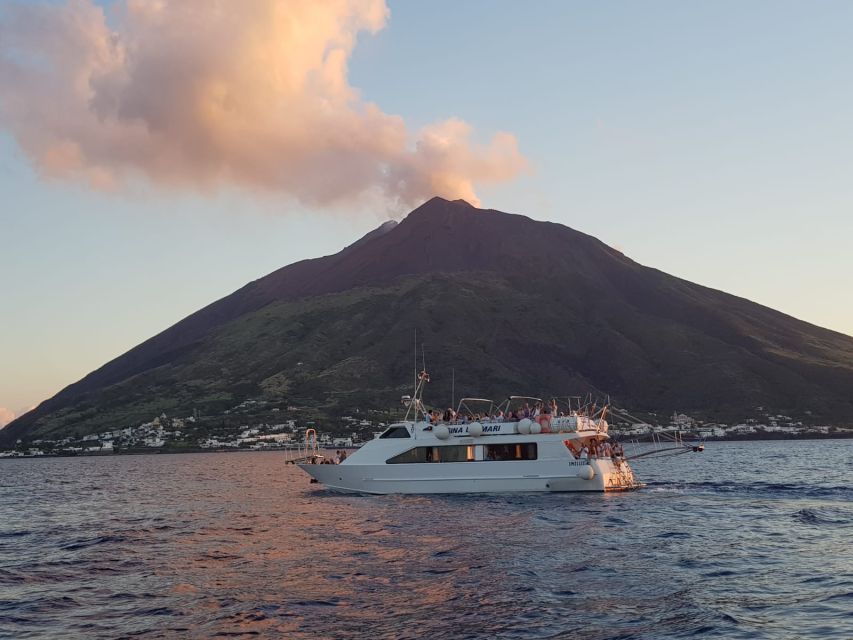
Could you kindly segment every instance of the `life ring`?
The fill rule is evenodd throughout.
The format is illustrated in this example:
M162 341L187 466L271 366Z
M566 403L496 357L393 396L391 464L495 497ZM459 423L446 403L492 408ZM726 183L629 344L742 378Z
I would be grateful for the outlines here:
M548 414L541 414L537 419L541 427L541 433L551 433L551 416Z

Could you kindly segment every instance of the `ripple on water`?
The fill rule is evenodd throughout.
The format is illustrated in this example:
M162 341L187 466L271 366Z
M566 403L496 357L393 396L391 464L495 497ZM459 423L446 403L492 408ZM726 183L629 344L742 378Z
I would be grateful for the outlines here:
M793 514L793 519L800 523L819 526L822 525L849 525L853 523L853 515L848 511L844 511L838 508L828 507L815 507L813 508L804 508L799 510Z
M98 545L113 543L119 543L124 542L126 538L119 536L99 536L87 539L85 538L76 540L68 544L60 545L60 549L68 551L74 551L84 549Z

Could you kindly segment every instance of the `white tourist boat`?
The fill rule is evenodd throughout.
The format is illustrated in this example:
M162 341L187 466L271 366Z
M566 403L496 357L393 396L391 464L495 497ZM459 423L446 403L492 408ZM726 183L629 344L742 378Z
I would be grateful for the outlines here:
M390 426L375 439L367 443L339 464L331 464L318 452L310 453L300 467L315 480L333 491L375 494L497 493L519 492L619 491L641 487L619 446L610 447L605 408L594 411L569 411L559 415L544 413L532 418L505 417L507 413L487 400L470 398L461 400L459 407L467 419L431 421L421 399L428 376L422 372L413 398L403 398L409 409L403 421ZM490 402L490 406L481 419L470 420L467 406L475 402ZM507 410L512 402L539 401L535 398L511 397L505 404Z

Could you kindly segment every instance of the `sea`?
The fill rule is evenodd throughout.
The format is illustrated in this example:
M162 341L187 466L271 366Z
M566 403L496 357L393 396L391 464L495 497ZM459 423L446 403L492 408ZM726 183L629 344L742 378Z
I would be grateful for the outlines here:
M606 494L375 496L342 496L325 491L277 453L188 454L1 460L0 465L0 638L569 638L573 639L762 638L853 638L853 440L709 443L704 451L664 459L642 458L632 465L647 487L633 492Z

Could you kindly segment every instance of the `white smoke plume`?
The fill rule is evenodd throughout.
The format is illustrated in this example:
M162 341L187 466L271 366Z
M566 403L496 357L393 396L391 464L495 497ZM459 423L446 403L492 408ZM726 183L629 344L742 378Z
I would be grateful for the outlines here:
M116 0L108 16L90 0L68 0L63 4L15 1L0 10L0 126L8 129L40 172L48 177L84 180L96 188L119 189L142 179L158 187L205 191L231 186L289 196L309 205L332 205L376 193L390 201L408 205L434 195L476 201L475 186L511 180L527 165L512 134L498 132L485 146L473 143L470 126L456 118L438 122L413 135L400 116L386 114L376 105L364 100L349 83L347 64L360 32L374 33L385 27L390 12L382 0Z

